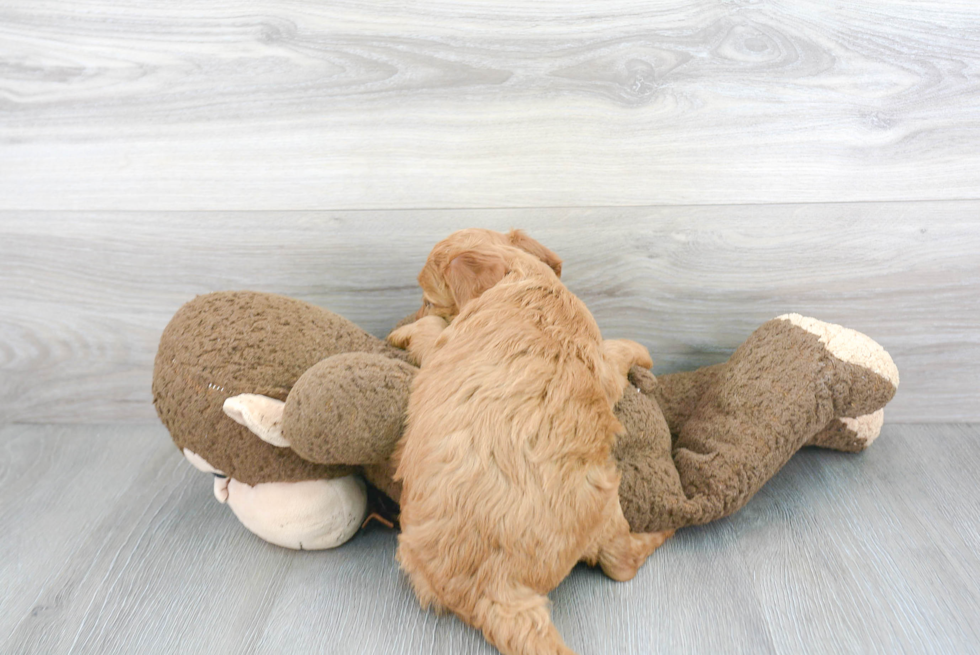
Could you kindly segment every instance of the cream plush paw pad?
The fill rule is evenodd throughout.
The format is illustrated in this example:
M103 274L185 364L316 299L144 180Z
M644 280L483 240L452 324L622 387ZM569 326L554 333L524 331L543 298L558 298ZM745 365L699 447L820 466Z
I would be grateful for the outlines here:
M838 419L845 425L847 429L854 433L856 439L864 443L867 448L879 435L883 424L884 410L880 408L878 411L855 418L842 418Z
M815 446L838 450L844 452L860 452L867 448L879 435L883 424L884 412L883 408L874 412L853 418L845 417L834 419L810 440L807 445Z
M887 380L897 389L899 382L898 370L891 357L878 343L858 331L797 314L791 313L777 317L805 330L816 336L832 355L845 362L861 366L868 369Z

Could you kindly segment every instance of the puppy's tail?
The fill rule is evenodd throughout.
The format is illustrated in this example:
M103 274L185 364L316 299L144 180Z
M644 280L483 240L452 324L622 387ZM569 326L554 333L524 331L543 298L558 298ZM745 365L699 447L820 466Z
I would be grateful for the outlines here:
M499 593L496 599L482 598L476 605L474 615L474 625L483 631L486 639L505 655L575 655L574 651L567 647L552 621L547 598L524 586L514 586Z

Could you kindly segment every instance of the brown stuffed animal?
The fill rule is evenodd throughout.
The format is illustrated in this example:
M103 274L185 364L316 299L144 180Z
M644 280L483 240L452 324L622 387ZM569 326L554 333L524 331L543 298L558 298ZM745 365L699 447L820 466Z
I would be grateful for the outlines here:
M401 490L391 479L390 456L401 433L414 368L403 353L327 310L280 296L249 292L225 292L200 296L182 307L164 331L155 363L153 393L156 410L182 452L198 469L215 474L215 496L228 504L246 527L269 542L298 549L330 548L345 542L358 530L367 511L367 491L361 476L396 502ZM622 474L619 500L633 531L656 531L708 522L735 512L803 446L814 445L855 453L867 447L880 432L884 405L893 397L899 383L898 370L882 347L859 332L789 313L761 325L724 364L655 378L649 371L635 367L629 376L632 384L615 410L626 431L613 450Z

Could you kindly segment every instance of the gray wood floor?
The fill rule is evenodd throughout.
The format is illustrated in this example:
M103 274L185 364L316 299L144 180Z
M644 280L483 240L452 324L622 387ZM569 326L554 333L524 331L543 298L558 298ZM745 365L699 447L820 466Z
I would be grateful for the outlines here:
M0 430L0 652L5 654L98 653L269 653L461 654L493 652L476 632L452 618L421 611L394 560L395 534L383 528L370 528L338 550L296 553L266 544L244 531L227 508L213 501L210 478L194 470L179 455L158 425L64 426L17 425ZM881 438L862 455L804 450L737 515L707 526L683 530L651 559L631 583L614 583L595 571L580 566L552 595L555 621L570 644L584 655L635 653L972 653L980 647L980 521L980 492L974 475L980 464L980 425L886 425Z

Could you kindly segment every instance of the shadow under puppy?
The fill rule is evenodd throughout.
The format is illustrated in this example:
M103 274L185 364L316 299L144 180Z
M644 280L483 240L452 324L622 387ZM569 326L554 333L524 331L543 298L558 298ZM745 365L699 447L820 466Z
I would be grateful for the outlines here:
M482 632L504 654L571 653L551 621L546 594L557 586L579 561L597 564L612 578L627 581L672 532L632 534L620 508L618 493L620 477L610 453L615 437L623 428L613 413L632 365L653 366L646 348L630 340L604 340L585 305L559 281L560 259L518 230L509 234L473 229L455 233L435 246L419 278L425 297L419 320L390 334L390 343L407 349L420 366L410 396L406 430L395 454L396 480L403 481L398 558L423 605L448 609Z

